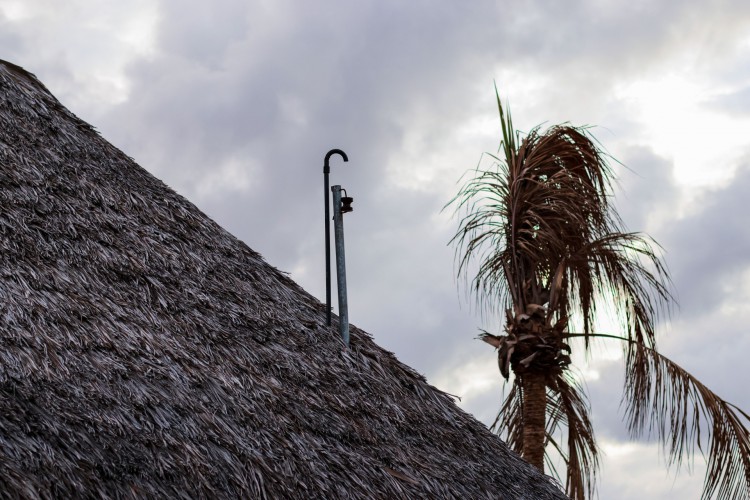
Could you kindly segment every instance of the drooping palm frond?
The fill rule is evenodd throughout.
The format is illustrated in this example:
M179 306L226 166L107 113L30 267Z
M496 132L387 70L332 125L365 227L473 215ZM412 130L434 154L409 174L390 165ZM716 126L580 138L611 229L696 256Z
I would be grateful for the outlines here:
M503 164L498 164L498 170L477 170L475 174L461 189L457 196L447 205L456 204L456 213L466 212L459 222L460 231L455 234L450 243L456 245L457 269L458 276L466 277L471 263L478 260L480 266L476 275L472 278L470 288L481 310L498 308L498 302L508 307L516 301L515 284L516 277L510 271L510 261L506 246L507 222L510 216L505 201L508 189L507 176L503 171Z
M599 466L598 450L596 443L592 424L588 416L589 406L585 395L579 391L576 381L566 371L550 381L547 392L548 399L545 438L545 449L551 447L558 452L565 465L565 470L560 474L548 452L545 457L545 462L549 471L560 481L564 474L566 495L575 500L582 500L594 493L596 482L596 476ZM519 454L523 449L523 390L518 378L515 378L499 412L491 428L493 432L500 434L509 446Z
M556 418L551 418L548 427L548 439L553 440L558 427L566 428L567 453L563 455L566 466L566 494L574 500L582 500L593 495L596 487L596 476L599 467L598 450L591 421L588 416L590 408L584 393L580 392L575 381L570 376L570 372L562 372L549 382L548 399L553 410ZM560 451L560 446L554 446Z
M750 416L739 408L723 400L683 368L654 350L633 341L627 350L625 388L623 400L626 410L628 427L632 434L639 435L646 431L655 432L668 454L668 464L679 467L685 456L694 454L696 444L705 456L703 445L708 442L706 475L704 481L702 498L733 499L750 497L750 432L747 426L750 422ZM707 437L700 433L707 427L709 432Z
M507 395L505 395L503 403L494 422L490 427L490 430L501 435L510 448L520 454L523 447L523 421L522 388L518 380L514 378L510 385L510 389Z
M633 437L655 433L667 453L667 464L679 468L686 457L694 454L696 446L705 457L707 453L708 466L704 480L702 498L725 500L750 497L750 416L741 409L721 398L683 368L656 350L634 339L614 335L597 333L590 336L622 341L626 343L625 389L622 400L625 409L628 428ZM566 338L584 337L583 333L567 333ZM703 449L708 443L708 450Z
M550 309L560 308L570 315L579 307L582 314L584 339L588 348L592 322L597 310L595 301L606 297L617 302L615 309L628 338L639 341L650 347L656 347L655 330L655 321L659 314L668 309L673 298L668 286L670 282L667 270L654 249L657 244L648 237L637 233L616 232L602 235L571 254L561 263L558 272L562 276L554 281ZM567 287L573 292L564 294Z

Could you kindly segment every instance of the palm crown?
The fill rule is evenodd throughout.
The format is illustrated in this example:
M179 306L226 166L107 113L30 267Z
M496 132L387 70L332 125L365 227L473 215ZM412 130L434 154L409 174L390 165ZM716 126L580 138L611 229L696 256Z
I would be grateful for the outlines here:
M547 450L558 450L566 465L566 491L575 500L593 494L599 461L587 399L570 371L570 338L582 337L584 350L589 351L591 338L604 337L622 341L625 353L625 382L623 400L627 425L633 436L653 431L668 451L668 463L677 465L701 443L701 430L708 426L708 468L704 484L703 498L750 498L750 435L745 425L750 416L717 396L679 366L657 352L655 328L659 313L668 310L672 301L669 276L649 237L626 231L611 203L612 172L607 157L586 128L566 124L534 129L522 137L496 97L502 125L502 144L490 170L477 169L451 202L460 218L459 229L452 240L456 247L459 276L467 274L473 262L479 265L470 287L482 307L505 310L505 334L482 333L483 340L498 348L500 371L507 381L513 372L513 383L494 426L507 440L510 446L543 471ZM614 308L622 326L620 335L593 332L595 314L604 305ZM571 331L571 319L577 317L581 331Z

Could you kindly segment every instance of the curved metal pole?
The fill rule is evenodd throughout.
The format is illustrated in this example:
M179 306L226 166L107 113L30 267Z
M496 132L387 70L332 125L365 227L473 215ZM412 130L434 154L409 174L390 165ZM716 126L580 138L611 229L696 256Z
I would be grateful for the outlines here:
M341 156L344 162L348 162L348 157L344 151L339 149L332 149L325 155L323 174L324 172L324 191L325 213L325 223L326 277L326 299L327 325L331 326L331 280L330 257L330 199L329 178L330 168L329 163L331 156L336 155Z

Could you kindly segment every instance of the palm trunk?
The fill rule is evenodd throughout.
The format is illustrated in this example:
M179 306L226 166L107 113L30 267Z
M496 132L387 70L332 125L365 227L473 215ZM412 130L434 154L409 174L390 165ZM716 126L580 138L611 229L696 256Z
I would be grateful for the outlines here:
M524 373L522 382L523 396L523 449L522 454L523 458L543 472L544 468L545 415L546 411L546 389L545 378L542 373Z

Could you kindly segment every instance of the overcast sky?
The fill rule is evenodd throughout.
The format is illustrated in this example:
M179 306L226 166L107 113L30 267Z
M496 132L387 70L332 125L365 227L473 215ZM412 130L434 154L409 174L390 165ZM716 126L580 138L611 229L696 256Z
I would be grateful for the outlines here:
M620 181L615 202L629 229L650 233L663 247L680 303L670 323L660 326L660 349L726 399L749 411L750 349L750 229L747 206L750 193L750 2L707 0L537 2L418 0L401 1L167 0L0 0L0 56L35 73L66 107L99 129L102 135L319 298L325 301L322 181L322 158L331 147L345 149L351 161L332 160L331 184L341 184L354 199L355 212L345 216L350 320L443 390L462 397L461 406L489 425L499 408L502 382L492 348L474 339L480 327L499 332L501 323L478 315L454 275L453 250L446 245L458 224L442 207L455 194L460 176L477 165L483 151L497 151L500 130L492 82L509 101L517 127L525 131L540 123L588 124L607 150L630 169L616 167ZM616 346L597 350L593 361L579 366L592 401L593 418L604 455L599 492L604 499L699 498L704 468L698 457L693 475L666 473L657 444L628 441L618 408L623 366Z

